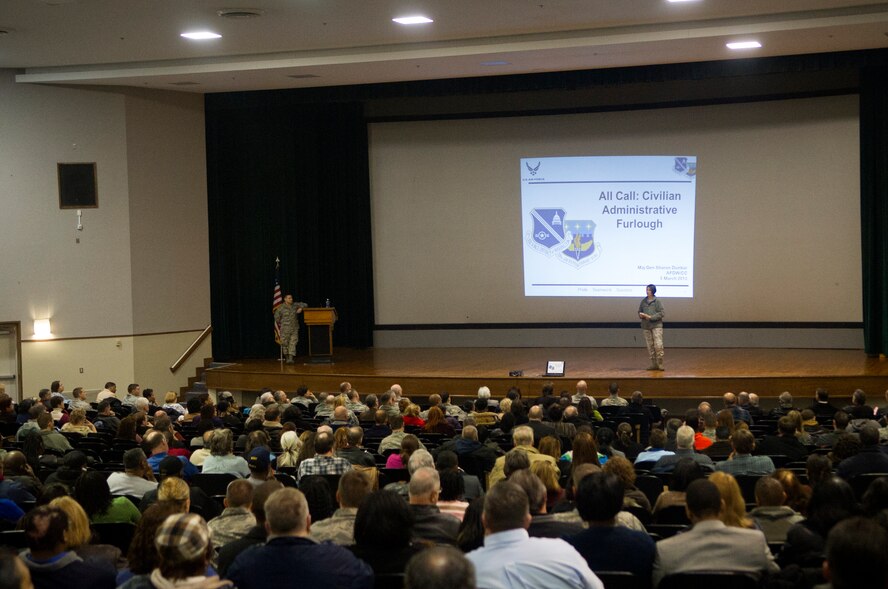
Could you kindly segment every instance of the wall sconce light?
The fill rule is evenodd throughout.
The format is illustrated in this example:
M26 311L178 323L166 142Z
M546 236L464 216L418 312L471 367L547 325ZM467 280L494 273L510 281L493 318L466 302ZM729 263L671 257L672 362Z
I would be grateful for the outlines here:
M48 339L52 338L51 326L50 319L38 319L34 321L34 339Z

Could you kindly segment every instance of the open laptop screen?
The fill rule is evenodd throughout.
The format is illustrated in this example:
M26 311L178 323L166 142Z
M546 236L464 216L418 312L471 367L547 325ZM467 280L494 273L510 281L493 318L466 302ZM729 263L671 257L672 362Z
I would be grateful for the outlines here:
M565 373L565 361L548 360L546 366L546 370L543 376L554 377L563 377Z

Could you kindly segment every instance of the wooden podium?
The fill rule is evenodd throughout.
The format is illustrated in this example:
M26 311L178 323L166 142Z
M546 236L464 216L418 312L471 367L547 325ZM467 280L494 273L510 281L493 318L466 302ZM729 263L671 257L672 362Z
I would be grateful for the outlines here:
M332 344L332 336L333 326L337 318L335 308L313 308L309 307L303 309L303 319L308 331L309 351L309 363L333 363Z

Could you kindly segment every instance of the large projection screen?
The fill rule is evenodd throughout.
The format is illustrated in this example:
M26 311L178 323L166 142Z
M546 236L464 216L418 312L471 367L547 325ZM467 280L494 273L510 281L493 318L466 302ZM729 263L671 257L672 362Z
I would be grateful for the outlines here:
M765 102L603 113L462 120L374 123L369 126L376 319L378 325L613 323L636 321L637 302L623 297L525 296L523 257L525 239L519 166L524 158L690 155L697 161L692 297L667 299L669 321L702 322L861 322L861 280L858 117L856 95ZM635 293L620 293L642 299L645 289L640 285Z

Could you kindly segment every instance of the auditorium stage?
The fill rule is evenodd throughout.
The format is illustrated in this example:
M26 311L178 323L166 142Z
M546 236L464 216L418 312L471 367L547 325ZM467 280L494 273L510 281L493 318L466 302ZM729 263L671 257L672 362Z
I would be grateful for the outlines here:
M422 397L445 390L455 397L474 396L479 386L488 385L496 396L502 396L512 386L518 386L525 396L536 395L546 380L554 380L557 391L573 389L577 380L587 380L590 392L599 398L612 380L619 382L624 395L640 389L648 398L671 399L718 397L727 391L756 393L765 399L763 406L773 405L771 400L784 390L800 397L811 398L816 387L826 387L834 399L848 398L854 389L862 387L871 403L882 404L888 384L888 359L867 357L862 350L789 349L667 349L664 372L647 372L646 350L633 348L495 348L345 349L336 348L332 365L307 364L307 358L298 358L295 365L282 364L276 360L244 360L207 370L205 378L208 387L219 390L257 391L264 387L293 391L303 384L315 391L336 391L341 381L349 381L361 394L382 392L398 382L409 396ZM566 377L550 379L541 376L547 360L566 360ZM509 377L509 371L522 370L524 377Z

